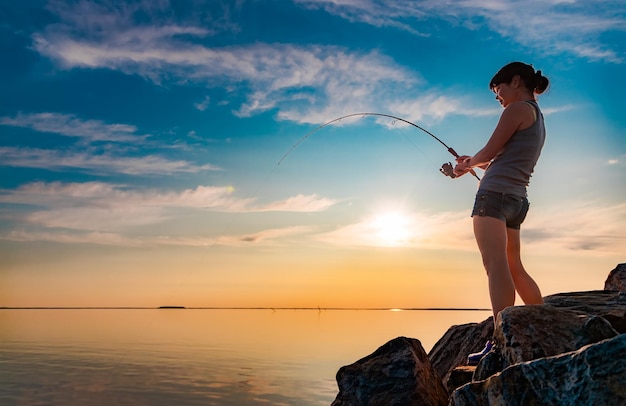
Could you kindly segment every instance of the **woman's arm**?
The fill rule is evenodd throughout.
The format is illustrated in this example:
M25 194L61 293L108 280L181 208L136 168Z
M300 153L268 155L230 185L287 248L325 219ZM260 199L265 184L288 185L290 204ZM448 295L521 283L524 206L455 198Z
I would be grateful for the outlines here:
M471 168L475 167L486 168L494 157L498 154L511 137L518 129L530 126L534 120L532 113L526 106L527 102L516 102L506 106L492 135L484 147L473 156L460 156L457 160L457 164L454 170L455 175L460 176L468 172Z

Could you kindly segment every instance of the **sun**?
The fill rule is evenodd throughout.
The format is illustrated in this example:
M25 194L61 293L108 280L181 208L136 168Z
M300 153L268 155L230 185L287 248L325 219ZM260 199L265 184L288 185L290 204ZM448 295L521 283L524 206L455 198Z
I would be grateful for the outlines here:
M392 247L395 246L403 246L407 245L411 242L413 231L412 218L402 212L388 211L375 216L372 222L372 226L376 234L376 239L379 245Z

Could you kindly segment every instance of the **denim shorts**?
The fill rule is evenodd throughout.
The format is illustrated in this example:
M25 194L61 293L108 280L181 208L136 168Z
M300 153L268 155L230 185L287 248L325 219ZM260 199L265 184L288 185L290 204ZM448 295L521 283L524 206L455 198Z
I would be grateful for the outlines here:
M472 216L484 216L496 218L502 220L506 223L506 227L519 230L527 214L529 207L529 203L527 198L510 194L481 190L477 192L472 214Z

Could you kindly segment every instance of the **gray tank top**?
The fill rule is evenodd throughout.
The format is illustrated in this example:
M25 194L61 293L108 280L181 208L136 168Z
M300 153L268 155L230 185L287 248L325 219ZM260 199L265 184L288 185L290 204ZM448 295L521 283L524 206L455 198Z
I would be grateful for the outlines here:
M527 196L527 187L535 166L539 158L546 136L543 116L536 101L525 101L536 110L536 120L530 127L515 132L490 164L480 182L479 189L525 197Z

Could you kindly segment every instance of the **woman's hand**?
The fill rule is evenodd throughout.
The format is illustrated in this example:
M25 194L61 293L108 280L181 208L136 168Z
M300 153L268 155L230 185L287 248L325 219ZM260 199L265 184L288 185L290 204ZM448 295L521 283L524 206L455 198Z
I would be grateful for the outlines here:
M453 171L456 177L459 177L465 174L471 170L471 166L469 166L469 161L470 163L471 156L465 155L463 155L456 158L457 163Z

